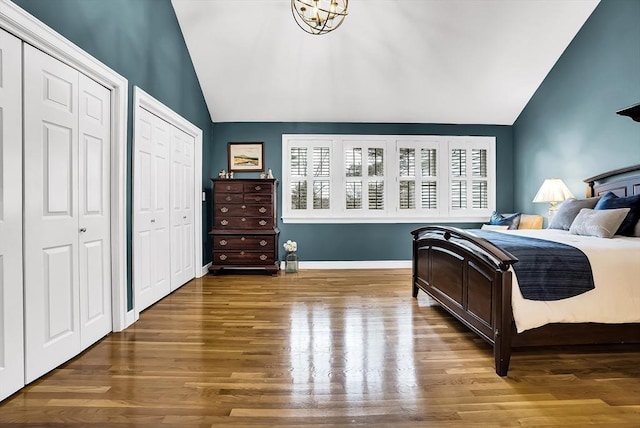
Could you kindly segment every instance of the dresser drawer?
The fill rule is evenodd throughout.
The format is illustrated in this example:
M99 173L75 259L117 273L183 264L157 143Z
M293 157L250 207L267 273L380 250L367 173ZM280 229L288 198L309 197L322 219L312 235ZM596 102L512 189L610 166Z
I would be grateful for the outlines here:
M271 195L272 191L272 186L267 183L256 182L252 183L244 183L244 194L261 193Z
M229 250L227 251L214 251L213 256L214 260L213 261L214 264L234 264L238 265L265 264L275 264L275 259L272 251L257 252L238 250Z
M273 236L252 236L231 235L227 236L214 236L214 250L241 249L253 251L268 251L273 248L275 240Z
M236 204L220 203L216 205L216 216L241 216L258 217L272 214L272 208L271 204Z
M244 189L244 184L240 182L231 181L227 182L218 182L215 187L216 193L243 193Z
M216 204L221 203L240 203L244 202L244 195L241 193L216 193L214 196L214 201Z
M222 216L216 215L214 222L214 227L221 229L265 229L274 228L273 219L268 217L244 217Z
M252 194L245 194L244 197L244 202L251 203L270 203L272 199L272 195L268 194L254 193L250 193Z

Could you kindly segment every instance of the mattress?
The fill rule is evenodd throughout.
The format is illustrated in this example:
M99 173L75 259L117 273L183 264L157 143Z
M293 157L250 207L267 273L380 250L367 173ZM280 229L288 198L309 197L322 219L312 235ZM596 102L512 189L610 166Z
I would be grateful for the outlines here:
M549 323L627 323L640 322L640 238L617 236L611 239L573 235L563 230L543 229L541 230L512 230L499 232L532 237L554 241L574 246L586 254L592 267L595 289L571 298L553 301L536 301L523 298L517 282L517 277L513 271L512 292L512 304L515 323L518 332L542 326Z

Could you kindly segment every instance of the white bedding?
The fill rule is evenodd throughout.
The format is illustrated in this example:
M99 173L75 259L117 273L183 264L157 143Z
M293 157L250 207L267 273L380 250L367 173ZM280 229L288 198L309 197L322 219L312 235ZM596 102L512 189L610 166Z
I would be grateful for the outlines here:
M512 303L514 317L518 333L550 323L578 323L582 322L621 323L640 322L640 238L630 238L617 235L611 239L573 235L567 231L551 229L541 230L512 230L499 232L550 240L577 247L586 254L592 267L595 289L575 297L554 301L535 301L522 298L515 272L513 276Z

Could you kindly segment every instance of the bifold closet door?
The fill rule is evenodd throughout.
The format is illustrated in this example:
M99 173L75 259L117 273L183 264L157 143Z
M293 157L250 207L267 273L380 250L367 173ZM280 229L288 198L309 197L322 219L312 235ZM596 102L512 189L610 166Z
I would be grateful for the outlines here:
M170 171L169 159L171 144L171 126L167 123L139 106L136 112L134 157L134 218L133 269L136 310L141 311L169 294L171 290L170 273L170 203L169 199Z
M79 232L80 296L81 350L87 348L112 330L111 247L110 240L110 160L111 146L110 91L82 74L80 74L79 87Z
M194 181L194 148L195 142L194 137L177 128L172 125L171 160L171 186L170 190L171 212L171 291L175 290L195 277L194 248L194 211L193 207Z
M23 300L22 255L22 99L21 41L8 33L0 29L0 401L24 386Z
M108 134L95 129L110 126L99 110L110 109L110 102L102 90L87 82L79 72L34 48L24 44L24 217L25 379L28 383L76 355L88 344L83 338L83 326L111 312L110 285L109 214L110 208L108 154ZM111 330L110 317L108 328L103 335ZM103 293L106 287L110 295Z

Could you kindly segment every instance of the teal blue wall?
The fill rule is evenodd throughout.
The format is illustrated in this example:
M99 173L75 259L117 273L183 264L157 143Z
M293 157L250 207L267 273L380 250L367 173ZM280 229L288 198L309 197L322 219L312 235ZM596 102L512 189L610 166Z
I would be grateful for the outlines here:
M207 107L170 0L15 0L14 2L77 45L126 78L129 83L127 184L128 254L127 289L129 309L132 309L131 256L131 180L132 116L133 85L137 86L203 130L203 159L210 159L210 143L212 136L212 125ZM208 162L204 162L203 171L205 186L209 175ZM206 210L202 212L205 220L208 216ZM205 261L210 256L205 252Z
M282 179L282 134L306 133L311 134L351 134L408 135L415 134L497 136L497 209L505 212L513 210L513 147L512 130L510 126L418 124L320 123L215 123L213 130L213 148L210 159L212 172L216 173L227 166L227 142L263 141L265 145L265 167L271 168L275 177ZM284 224L279 220L281 242L291 239L297 241L301 260L325 261L338 260L342 261L363 260L409 260L411 256L411 240L410 231L424 224ZM237 177L251 177L253 174L244 174ZM279 198L279 214L283 198ZM207 226L211 228L211 218Z
M515 209L527 212L547 213L547 204L533 204L531 201L545 177L561 177L577 197L584 197L586 186L582 180L602 172L640 163L640 123L615 114L618 109L640 102L640 0L603 0L563 54L523 111L513 127L515 147Z
M513 126L334 123L222 123L212 124L170 0L15 0L18 4L128 79L131 87L135 84L204 130L203 183L206 189L212 188L208 178L226 166L226 144L230 141L265 141L267 165L281 178L281 134L287 133L389 134L496 135L498 172L497 207L500 211L516 210L544 213L547 207L530 202L543 179L550 176L561 176L578 196L584 192L582 179L600 172L640 162L640 124L616 115L615 110L640 101L640 0L603 0L547 77ZM280 224L283 239L299 240L301 258L308 260L395 260L410 258L409 231L420 224L386 224L326 225ZM202 209L207 231L212 226L207 204ZM204 261L210 260L209 243L205 240ZM129 147L131 147L131 107L129 113Z

